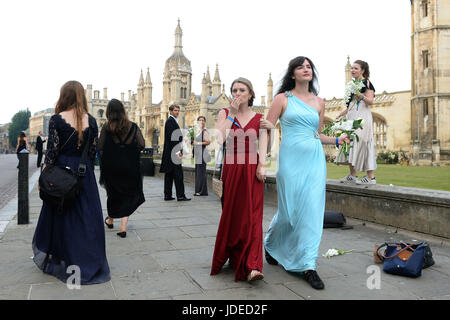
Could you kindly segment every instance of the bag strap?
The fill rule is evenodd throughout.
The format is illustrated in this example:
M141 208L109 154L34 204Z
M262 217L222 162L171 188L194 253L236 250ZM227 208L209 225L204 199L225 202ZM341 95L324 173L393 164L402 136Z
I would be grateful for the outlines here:
M389 257L387 257L383 254L381 254L382 259L381 260L387 259L391 259L397 256L402 252L406 250L411 249L414 253L415 249L412 248L413 244L407 244L402 242L401 244L405 245L405 247L400 250L395 254ZM380 257L380 255L378 252L379 251L381 247L393 245L397 246L399 244L394 243L388 244L390 243L385 243L379 247L377 251L377 255Z
M78 177L82 177L85 175L86 171L87 160L88 152L90 141L92 130L91 122L91 118L89 118L89 122L88 137L86 142L85 143L80 161L77 173Z

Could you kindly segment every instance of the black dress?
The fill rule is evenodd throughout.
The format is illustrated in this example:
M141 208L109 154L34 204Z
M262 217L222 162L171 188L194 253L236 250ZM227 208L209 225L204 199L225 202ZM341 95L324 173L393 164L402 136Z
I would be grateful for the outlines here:
M105 233L103 223L103 216L99 193L95 176L93 160L95 156L98 139L98 130L95 118L89 115L89 126L92 130L89 150L89 157L91 161L87 161L86 173L82 180L82 188L77 202L61 214L57 214L44 201L33 238L32 247L34 254L33 260L43 272L54 276L64 282L73 272L67 273L72 266L77 266L81 272L80 284L89 284L102 283L110 280L110 271L106 256L105 243ZM49 123L49 133L47 149L45 160L46 165L52 164L60 166L70 167L75 173L81 158L81 154L89 132L86 128L83 132L83 145L78 149L78 132L58 114L51 116Z
M194 144L195 168L195 193L202 195L208 195L207 183L206 166L207 165L204 157L205 153L206 145L198 145ZM195 142L204 142L204 133L207 129L203 129L200 134L195 137Z
M100 184L104 186L107 192L107 204L108 216L112 218L121 218L130 216L145 200L143 192L143 186L142 175L140 169L140 151L144 148L145 143L140 130L135 123L130 122L128 131L126 136L122 137L113 136L107 128L107 124L103 126L100 136L99 147L101 176L100 177Z

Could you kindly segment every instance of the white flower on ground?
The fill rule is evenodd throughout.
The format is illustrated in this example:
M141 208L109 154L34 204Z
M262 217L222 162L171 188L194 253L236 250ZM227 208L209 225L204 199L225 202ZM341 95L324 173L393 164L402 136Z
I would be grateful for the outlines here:
M341 255L354 251L354 249L350 250L340 250L336 248L332 248L334 249L329 249L324 255L323 253L323 257L328 258L328 259L334 256Z

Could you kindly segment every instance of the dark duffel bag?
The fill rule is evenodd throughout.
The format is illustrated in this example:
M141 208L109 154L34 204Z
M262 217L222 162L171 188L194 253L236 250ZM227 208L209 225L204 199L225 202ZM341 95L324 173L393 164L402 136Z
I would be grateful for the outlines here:
M347 226L346 225L346 220L343 214L343 213L335 211L325 211L324 216L324 228L342 228L349 229L353 227Z

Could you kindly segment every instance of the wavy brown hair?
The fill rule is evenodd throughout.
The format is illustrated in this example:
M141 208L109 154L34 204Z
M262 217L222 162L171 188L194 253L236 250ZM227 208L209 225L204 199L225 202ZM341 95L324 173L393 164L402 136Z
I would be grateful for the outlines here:
M359 65L360 66L363 71L364 69L363 76L366 80L367 79L370 77L370 72L368 63L362 60L358 60L354 61L354 63Z
M84 88L80 82L76 81L67 81L61 88L60 92L60 96L56 104L55 111L57 114L65 111L74 109L75 113L76 123L76 129L78 133L78 146L82 145L83 139L83 115L88 113L87 101L86 98Z
M106 114L108 121L106 128L109 132L117 137L122 137L128 132L129 128L129 121L122 102L116 99L111 99L107 105Z

